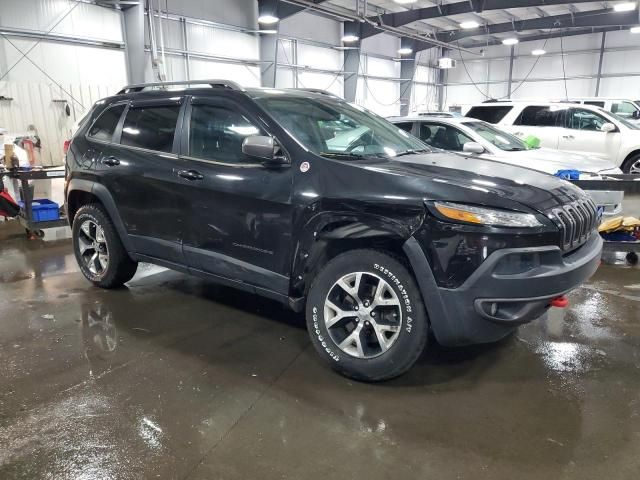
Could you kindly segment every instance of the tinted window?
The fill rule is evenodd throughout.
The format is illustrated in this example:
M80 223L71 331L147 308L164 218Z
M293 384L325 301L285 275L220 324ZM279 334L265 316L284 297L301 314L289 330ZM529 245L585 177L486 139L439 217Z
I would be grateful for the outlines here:
M514 124L519 125L533 126L546 127L563 126L566 110L566 108L542 106L530 106L523 109L523 110L514 123Z
M242 143L247 136L264 135L264 133L238 112L221 106L205 105L193 105L190 122L190 133L189 146L190 156L230 163L246 162L255 163L255 159L248 157L242 153Z
M177 120L180 108L179 104L169 106L147 106L130 108L125 119L122 131L121 144L131 146L164 152L171 152L172 150Z
M110 142L121 115L125 108L125 105L118 105L109 108L104 111L94 123L89 130L87 134L90 138L98 140ZM82 123L85 120L81 120Z
M488 122L494 124L500 122L504 117L513 107L504 105L496 105L492 106L480 106L472 107L466 115L468 117L474 118Z
M579 109L572 109L567 118L566 127L572 129L591 131L600 131L603 124L608 122L605 118L595 113L588 110Z
M462 151L465 143L473 141L473 140L456 128L451 126L439 124L432 124L422 123L420 126L420 139L433 147L451 151Z
M413 125L413 123L411 122L402 122L398 123L394 123L397 127L407 132L411 133Z
M605 102L599 101L584 101L584 104L589 105L597 106L599 107L603 107L605 106Z

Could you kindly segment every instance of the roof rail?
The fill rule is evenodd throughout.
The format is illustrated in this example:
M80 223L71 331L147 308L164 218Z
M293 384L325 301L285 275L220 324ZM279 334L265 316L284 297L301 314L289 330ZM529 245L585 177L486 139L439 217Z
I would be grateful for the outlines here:
M176 81L158 82L154 82L128 85L122 88L117 94L123 94L142 91L146 88L155 87L163 87L179 85L208 85L214 88L226 88L239 91L244 91L244 88L236 82L230 80L212 79L206 79L202 80Z
M338 98L342 99L342 98L328 91L323 89L311 88L296 88L292 90L306 91L307 92L320 94L336 98Z

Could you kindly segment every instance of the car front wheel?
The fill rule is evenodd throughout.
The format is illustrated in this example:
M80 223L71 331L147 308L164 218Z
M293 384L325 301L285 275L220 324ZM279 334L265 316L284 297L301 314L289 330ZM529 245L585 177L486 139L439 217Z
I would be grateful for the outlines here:
M306 312L308 329L314 346L323 358L336 370L346 376L363 381L380 381L390 379L404 373L413 365L425 348L428 330L428 321L420 293L413 277L399 261L385 253L373 250L353 250L340 255L331 260L315 278L309 292Z

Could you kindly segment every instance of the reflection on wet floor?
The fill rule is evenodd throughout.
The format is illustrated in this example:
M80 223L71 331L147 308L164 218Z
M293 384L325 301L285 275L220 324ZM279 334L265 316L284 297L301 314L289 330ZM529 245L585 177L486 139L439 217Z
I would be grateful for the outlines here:
M589 283L571 294L568 310L553 309L546 320L535 321L500 343L450 350L433 344L408 374L385 384L370 385L349 381L324 368L309 345L303 318L274 303L153 266L143 266L127 288L106 292L92 287L79 275L68 242L44 245L1 230L0 240L0 478L102 479L151 478L236 479L305 478L636 479L640 468L640 294L633 286L640 283L639 269L621 264L603 265Z

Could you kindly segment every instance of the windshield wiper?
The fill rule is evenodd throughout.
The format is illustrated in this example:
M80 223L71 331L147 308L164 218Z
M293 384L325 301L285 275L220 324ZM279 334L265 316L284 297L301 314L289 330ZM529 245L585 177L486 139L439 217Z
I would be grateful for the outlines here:
M330 152L320 152L319 155L328 158L344 159L357 160L363 159L365 157L362 155L357 155L348 153Z
M396 154L395 157L407 155L409 155L421 153L430 153L431 151L432 150L424 149L410 149Z

